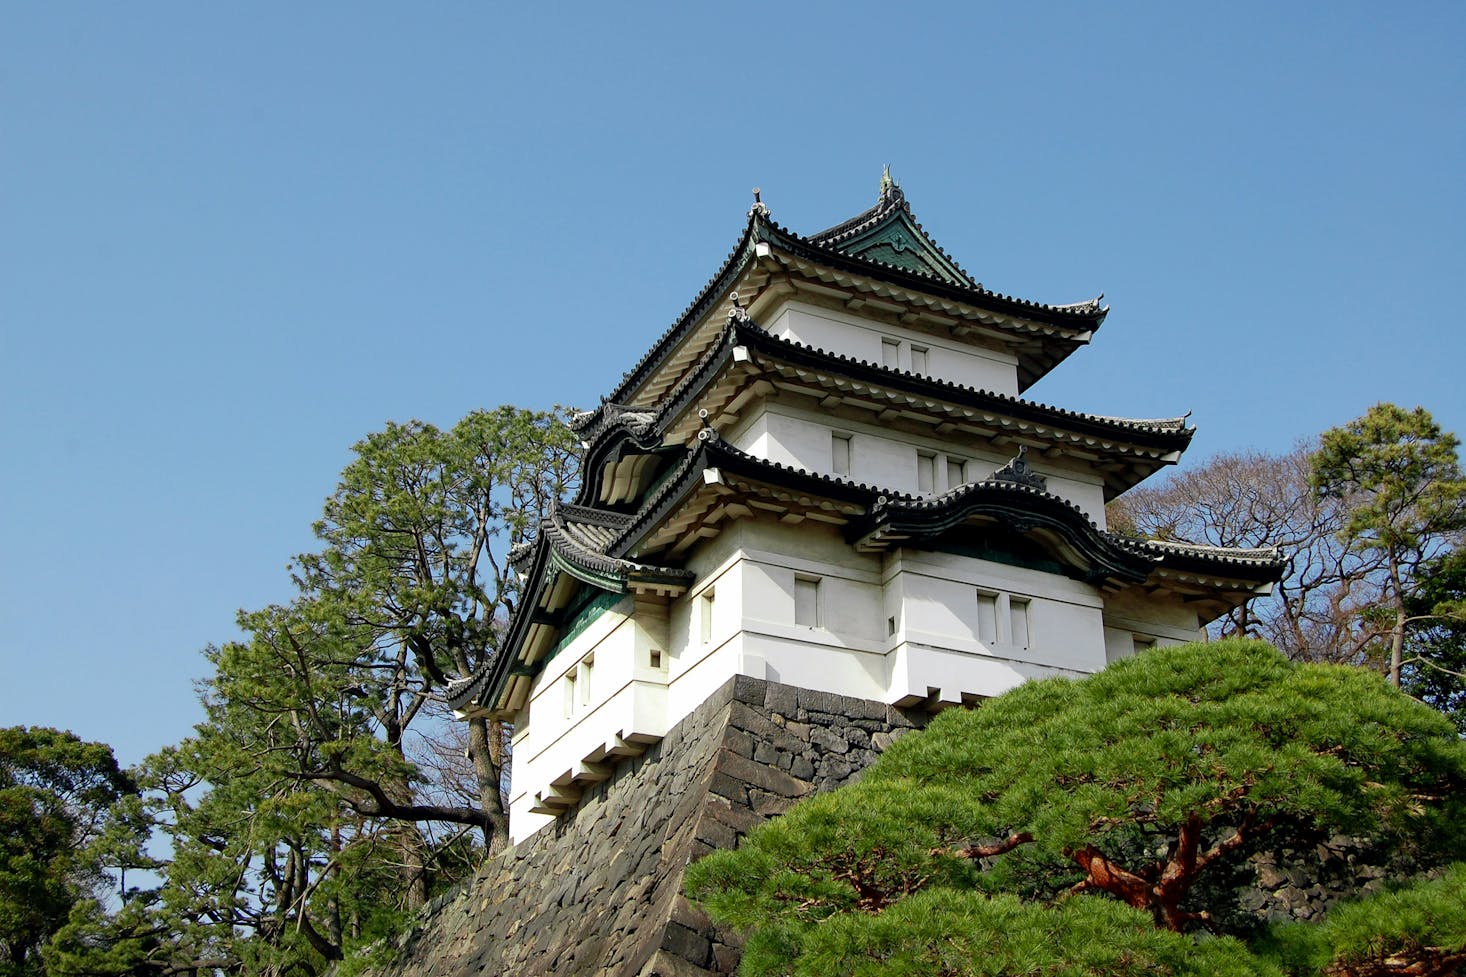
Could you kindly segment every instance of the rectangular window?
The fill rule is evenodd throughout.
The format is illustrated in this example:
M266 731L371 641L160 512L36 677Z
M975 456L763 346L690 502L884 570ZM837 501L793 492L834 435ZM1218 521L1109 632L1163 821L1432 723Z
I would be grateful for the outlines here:
M1011 597L1009 602L1010 618L1010 639L1012 644L1022 649L1028 649L1030 640L1029 600Z
M564 692L564 717L568 719L574 715L577 698L576 691L576 677L577 669L573 668L565 675L563 682Z
M1149 636L1133 635L1133 650L1135 654L1139 654L1155 647L1156 643L1155 639Z
M835 433L832 436L832 471L838 475L850 475L852 470L851 466L852 450L852 438L849 434Z
M796 577L794 582L795 600L795 624L803 626L820 627L819 601L820 579L812 577Z
M893 615L887 617L888 637L893 636L896 634L898 626L897 616Z
M928 348L913 345L911 348L911 371L915 373L926 374L928 371Z
M591 680L594 662L593 657L588 657L580 663L578 680L579 692L579 704L586 707L591 701L592 684Z
M954 488L966 482L966 466L963 460L948 457L947 462L947 488Z
M936 460L935 455L918 452L917 457L917 482L918 492L928 494L935 493L935 482Z
M653 669L660 669L662 666L662 652L659 650L651 650L649 653L649 666Z
M978 615L978 641L990 645L997 642L997 594L979 591L977 595Z
M707 644L711 642L713 627L714 592L710 589L704 592L698 600L701 644Z
M900 345L898 341L890 339L882 339L882 362L884 366L893 369L899 369Z

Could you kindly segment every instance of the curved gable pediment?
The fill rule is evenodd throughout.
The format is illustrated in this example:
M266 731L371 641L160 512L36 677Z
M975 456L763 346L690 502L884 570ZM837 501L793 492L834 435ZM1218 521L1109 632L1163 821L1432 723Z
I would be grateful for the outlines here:
M880 498L864 519L851 526L847 536L856 548L871 551L905 546L953 552L1067 576L1089 582L1113 581L1135 583L1145 579L1155 562L1115 544L1074 505L1040 489L1001 478L960 486L932 500Z

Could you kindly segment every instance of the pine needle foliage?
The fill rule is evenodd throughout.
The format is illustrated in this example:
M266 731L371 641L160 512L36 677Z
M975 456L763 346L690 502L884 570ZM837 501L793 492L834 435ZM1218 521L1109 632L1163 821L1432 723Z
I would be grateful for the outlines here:
M855 785L810 800L749 835L739 850L713 853L689 869L688 891L720 922L752 930L746 974L853 972L864 946L885 946L897 921L909 918L909 947L882 949L883 959L921 961L869 972L896 974L1125 973L1114 961L1093 972L1077 957L1065 956L1077 969L1052 969L1036 959L990 970L986 950L944 951L942 918L958 929L1024 901L1022 931L1104 925L1109 949L1133 947L1145 969L1185 974L1182 965L1128 932L1169 933L1187 946L1211 948L1188 935L1222 928L1209 877L1236 870L1252 852L1337 831L1371 835L1424 864L1458 856L1466 818L1466 748L1442 716L1389 688L1381 677L1343 666L1295 664L1261 642L1230 640L1152 650L1086 679L1034 681L972 710L948 710L922 732L900 739ZM851 958L835 966L834 945Z

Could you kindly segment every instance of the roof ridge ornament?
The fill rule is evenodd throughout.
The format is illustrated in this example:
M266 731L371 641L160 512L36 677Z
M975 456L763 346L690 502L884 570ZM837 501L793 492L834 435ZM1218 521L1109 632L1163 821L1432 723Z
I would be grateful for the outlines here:
M705 408L698 410L698 416L703 426L698 432L697 437L699 441L717 443L720 439L719 434L712 424L710 418L709 411Z
M878 206L883 205L896 207L905 204L904 193L898 184L891 175L889 162L884 166L880 184Z
M1020 445L1017 455L1006 464L993 473L990 480L1010 482L1046 491L1046 479L1032 470L1026 459L1027 446Z
M767 219L770 215L770 211L768 207L761 199L761 191L759 187L755 187L751 190L754 196L754 203L748 213L748 217L760 216Z
M733 291L730 295L731 306L727 314L727 319L729 323L750 323L751 319L746 309L742 305L738 291Z

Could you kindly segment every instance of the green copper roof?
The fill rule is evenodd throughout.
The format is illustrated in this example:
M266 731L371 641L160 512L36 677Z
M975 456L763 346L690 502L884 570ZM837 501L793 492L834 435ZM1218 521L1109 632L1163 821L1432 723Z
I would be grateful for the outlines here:
M888 166L882 174L877 204L858 216L812 236L811 240L850 256L933 277L961 287L972 287L977 285L925 232L914 216L900 186L891 176Z
M895 210L868 230L838 244L839 250L854 257L875 261L907 270L935 276L957 285L970 285L969 281L956 267L925 235L906 210Z

